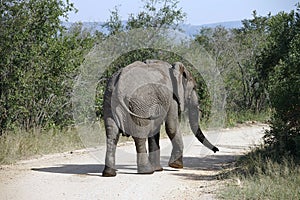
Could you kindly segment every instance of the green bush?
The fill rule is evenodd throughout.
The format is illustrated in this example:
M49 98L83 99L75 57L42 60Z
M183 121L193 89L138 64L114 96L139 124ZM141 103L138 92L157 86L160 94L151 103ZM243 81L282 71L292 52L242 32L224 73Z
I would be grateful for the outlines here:
M74 10L73 5L68 2L53 0L44 0L36 1L32 0L12 1L5 0L1 1L0 12L1 17L0 26L0 75L1 79L0 84L0 135L6 131L10 131L19 128L27 130L38 127L43 128L50 128L54 126L68 126L72 121L71 105L70 100L73 84L73 80L76 75L77 68L81 63L86 50L89 48L91 40L88 38L79 38L77 33L67 34L61 23L61 18L65 18L68 12Z
M275 67L274 72L270 77L270 94L271 104L275 112L273 118L271 122L271 130L266 133L265 140L266 144L270 145L277 150L279 154L287 153L299 158L300 158L300 106L300 56L300 34L296 34L289 44L289 51L288 56Z

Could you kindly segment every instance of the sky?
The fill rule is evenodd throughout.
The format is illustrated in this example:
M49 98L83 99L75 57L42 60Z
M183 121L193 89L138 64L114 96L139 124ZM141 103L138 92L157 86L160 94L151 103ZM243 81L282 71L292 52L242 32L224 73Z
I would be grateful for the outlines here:
M187 15L185 22L187 24L198 25L222 22L231 21L240 21L244 19L251 19L253 11L256 10L258 15L265 16L270 12L273 15L281 11L289 12L290 11L296 9L297 0L180 0L178 7L181 7L182 9ZM142 0L70 0L79 11L76 13L70 13L68 21L73 22L79 21L84 22L104 22L108 20L110 15L110 10L113 10L115 6L118 6L119 13L123 20L127 19L130 13L135 14L142 10L143 4Z

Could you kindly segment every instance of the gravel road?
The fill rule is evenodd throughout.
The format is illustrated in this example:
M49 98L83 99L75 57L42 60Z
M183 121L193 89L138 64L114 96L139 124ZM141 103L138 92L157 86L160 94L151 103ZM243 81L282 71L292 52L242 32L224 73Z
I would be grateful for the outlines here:
M161 139L161 161L164 171L155 173L151 175L138 175L136 172L136 157L134 143L121 144L117 149L117 157L116 161L118 170L116 177L104 178L101 174L104 164L105 147L96 148L43 156L38 158L19 162L13 165L0 166L0 200L43 199L56 200L70 199L74 200L81 199L141 199L145 200L150 199L154 200L159 199L215 199L218 188L225 182L216 179L216 175L226 168L235 160L237 155L240 155L249 150L249 147L259 144L267 125L259 124L249 124L234 128L215 131L205 131L203 132L221 151L215 154L207 149L192 136L184 136L185 149L184 154L184 168L179 170L171 168L167 165L171 150L170 140L166 139Z

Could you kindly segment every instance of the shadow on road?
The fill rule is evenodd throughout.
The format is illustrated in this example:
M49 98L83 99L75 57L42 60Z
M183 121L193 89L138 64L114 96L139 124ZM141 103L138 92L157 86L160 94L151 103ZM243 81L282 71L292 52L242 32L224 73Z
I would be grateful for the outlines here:
M38 168L33 168L30 170L41 172L56 173L65 174L84 175L90 175L92 176L101 175L105 165L99 164L67 164L69 165L64 165L52 167ZM123 169L132 170L136 170L135 166L125 165L117 165L117 169Z
M199 157L183 157L183 162L185 171L186 170L194 170L213 171L217 171L221 170L225 168L229 165L236 160L237 155L211 155L213 156ZM167 165L169 158L170 157L164 156L161 157L161 162L163 165Z
M181 177L187 180L193 180L197 181L195 180L202 181L211 181L219 179L220 175L218 174L214 175L210 175L202 174L203 175L192 173L178 173L173 175Z
M96 176L101 175L105 165L97 164L87 164L85 165L76 164L72 165L64 165L52 167L38 168L33 168L30 170L41 172L56 173L65 174L84 175ZM127 174L140 175L138 174L137 173L137 169L136 165L118 165L116 166L118 170L127 170L125 171L118 171L118 174ZM179 171L176 169L164 169L164 171Z
M185 170L191 170L214 171L219 171L225 168L232 162L235 161L235 157L231 155L216 155L202 158L196 157L183 157L184 167ZM41 172L55 173L66 174L83 175L94 176L100 176L104 168L104 164L66 164L68 165L63 165L51 167L37 168L33 168L30 170ZM164 167L164 171L169 172L175 172L172 174L196 180L210 180L216 178L212 176L202 177L198 177L198 175L190 173L180 173L180 169L166 168L168 164L169 157L165 156L162 156L161 159L162 166ZM135 164L131 165L118 165L116 166L119 171L118 174L130 174L137 175L137 168Z
M211 155L213 156L201 157L185 157L183 158L184 168L184 173L180 172L176 173L171 173L175 176L178 176L184 179L190 180L194 180L211 181L218 179L222 176L223 170L230 168L235 160L236 162L237 155ZM164 160L168 159L167 157L163 157ZM197 173L195 173L195 170L197 170Z

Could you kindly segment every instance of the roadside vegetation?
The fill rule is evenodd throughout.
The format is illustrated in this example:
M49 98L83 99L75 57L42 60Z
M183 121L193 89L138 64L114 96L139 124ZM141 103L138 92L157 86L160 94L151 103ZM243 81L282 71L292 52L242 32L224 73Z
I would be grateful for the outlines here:
M225 175L226 183L217 196L221 199L286 199L300 199L300 172L299 161L297 162L288 155L281 157L281 159L277 161L276 159L277 155L270 155L269 151L273 150L261 148L260 149L256 149L244 156L235 164L237 168Z
M32 129L29 131L16 130L13 132L9 132L2 135L0 139L0 164L11 164L16 162L16 161L47 154L65 152L69 151L70 153L75 150L84 148L84 147L78 134L73 129L67 130L61 130L57 129L47 130L36 129Z
M264 144L246 155L241 157L235 165L236 169L229 173L230 181L225 189L221 192L220 197L224 199L299 199L300 197L300 128L300 67L300 21L299 4L297 9L288 13L282 12L274 16L269 16L265 19L264 26L265 38L264 47L261 52L257 57L256 65L261 72L260 76L265 79L264 83L267 87L270 98L270 106L272 109L272 115L270 121L270 130L266 131L264 138Z
M186 15L178 5L178 0L145 0L143 9L136 15L130 14L126 24L122 24L118 7L111 11L111 16L103 26L108 31L104 33L87 29L79 22L66 29L61 21L67 21L68 12L76 12L76 6L68 1L54 0L43 0L39 1L29 0L5 0L0 3L0 136L0 164L5 164L36 155L72 150L84 147L76 130L79 126L74 121L72 113L72 94L75 81L80 75L79 68L88 52L97 44L109 37L138 28L146 28L150 27L175 29L180 30L180 24L184 22ZM220 198L231 199L299 199L300 172L299 168L300 146L300 32L299 4L289 13L281 12L275 15L260 16L254 10L252 19L242 20L242 28L228 29L220 26L215 28L202 28L192 39L210 54L225 84L227 104L225 108L227 113L226 126L232 126L249 121L270 123L270 130L266 131L263 145L242 157L236 164L235 169L226 176L229 180L227 186L220 194ZM157 53L156 49L141 49L122 56L109 65L99 82L95 105L95 112L101 125L104 86L108 78L118 69L136 60L157 59L163 58L171 62L178 60L189 65L187 61L172 52ZM203 123L209 119L211 104L209 94L200 74L192 72L199 86L197 90L202 108Z

